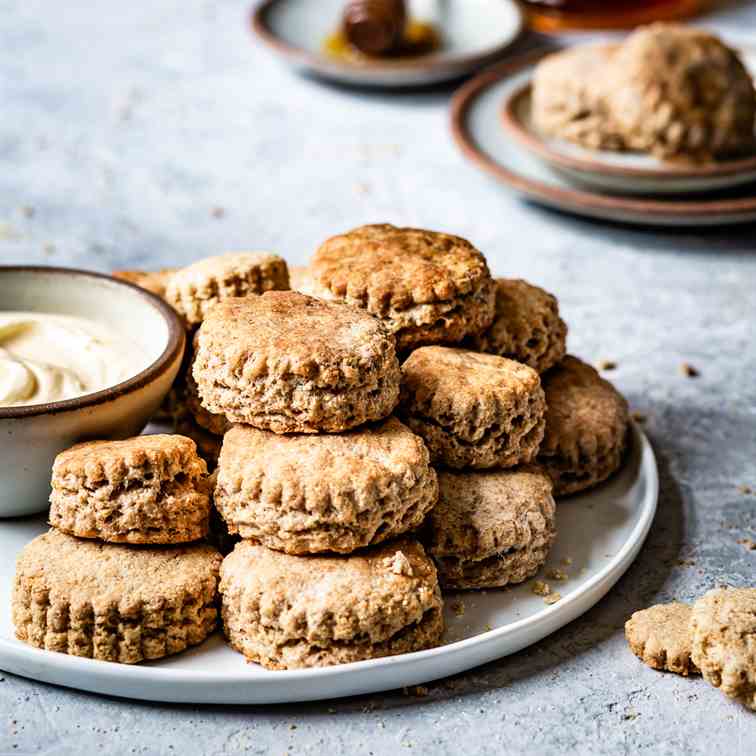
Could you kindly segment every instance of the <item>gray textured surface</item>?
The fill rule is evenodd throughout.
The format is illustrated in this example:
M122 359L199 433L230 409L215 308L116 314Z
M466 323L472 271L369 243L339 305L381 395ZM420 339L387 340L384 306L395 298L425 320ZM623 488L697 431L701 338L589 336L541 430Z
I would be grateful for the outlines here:
M736 542L756 535L756 496L743 496L737 485L756 485L756 228L677 233L624 229L565 217L521 204L462 161L447 132L447 92L372 96L320 85L290 74L251 42L244 23L247 3L241 0L125 2L0 0L0 261L69 264L95 268L172 264L229 248L270 248L299 263L323 237L363 222L383 220L441 228L469 237L487 254L496 273L525 276L557 293L571 330L570 349L589 359L610 358L620 365L612 377L647 419L664 477L660 510L648 543L627 575L594 611L523 653L432 686L424 699L394 694L298 706L220 708L152 705L102 698L0 675L0 753L80 754L96 747L111 753L435 753L564 752L753 753L756 719L702 682L656 673L640 664L627 650L621 628L630 611L670 597L689 599L719 583L752 584L756 555ZM756 6L740 3L720 12L711 22L741 31L756 27ZM684 378L678 368L686 360L701 370L699 379Z

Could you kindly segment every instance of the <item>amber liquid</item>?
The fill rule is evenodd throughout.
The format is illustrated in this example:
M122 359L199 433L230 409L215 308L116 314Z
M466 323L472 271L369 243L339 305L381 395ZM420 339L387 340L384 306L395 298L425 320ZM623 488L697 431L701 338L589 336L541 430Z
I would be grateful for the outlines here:
M323 45L324 52L330 57L353 63L361 63L383 59L416 57L437 51L442 45L442 40L436 27L429 23L411 20L407 25L402 43L396 51L380 56L369 56L352 46L345 36L342 30L337 30L325 39Z
M563 30L629 28L654 21L666 21L690 17L701 10L705 0L521 0L521 4L526 12L531 28L545 32L558 32Z

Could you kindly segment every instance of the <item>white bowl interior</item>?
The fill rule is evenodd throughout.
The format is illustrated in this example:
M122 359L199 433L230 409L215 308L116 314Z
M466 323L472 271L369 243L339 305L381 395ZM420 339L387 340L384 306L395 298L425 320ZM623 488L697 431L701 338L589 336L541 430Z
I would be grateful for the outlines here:
M101 323L138 346L140 361L132 366L131 377L142 371L158 359L167 346L169 335L168 323L157 308L138 291L114 281L71 272L31 270L0 270L0 311L20 311L77 316Z

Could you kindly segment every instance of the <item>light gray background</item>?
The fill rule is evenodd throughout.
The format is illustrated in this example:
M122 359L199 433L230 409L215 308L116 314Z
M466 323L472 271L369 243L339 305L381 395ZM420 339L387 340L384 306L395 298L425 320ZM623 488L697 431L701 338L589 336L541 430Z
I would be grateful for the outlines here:
M250 38L246 0L99 0L0 0L0 262L72 265L100 269L170 266L229 249L269 248L302 263L324 237L365 222L387 221L442 229L468 237L486 253L496 274L526 277L558 294L570 331L570 349L588 359L614 359L620 367L610 376L648 419L646 427L658 453L663 479L660 509L652 534L635 565L605 600L581 619L523 653L432 686L424 699L397 693L298 706L220 708L142 704L74 692L0 674L0 753L82 754L96 749L111 753L454 753L546 752L753 753L756 719L701 681L656 673L639 663L624 644L622 625L632 611L669 598L690 599L718 583L752 584L756 556L736 541L756 537L756 498L737 491L742 483L756 487L756 227L680 232L629 229L570 218L522 203L463 162L446 127L450 89L408 94L367 94L319 84L291 74ZM714 26L756 34L756 4L732 3L709 19ZM678 367L685 360L701 370L698 379L684 378Z

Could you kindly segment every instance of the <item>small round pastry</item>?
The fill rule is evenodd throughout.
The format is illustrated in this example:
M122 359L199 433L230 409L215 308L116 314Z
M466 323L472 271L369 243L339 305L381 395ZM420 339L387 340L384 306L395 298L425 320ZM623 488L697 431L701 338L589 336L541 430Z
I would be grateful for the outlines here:
M338 435L280 435L246 426L236 425L225 435L220 459L215 504L232 533L256 540L271 548L294 554L325 552L349 553L356 549L392 538L418 527L436 502L438 493L436 475L429 463L429 455L423 441L393 417L377 425L370 425Z
M509 467L533 461L537 454L544 430L545 401L538 374L532 368L504 357L445 347L422 347L414 351L404 363L400 402L398 414L411 430L423 438L429 448L433 462L456 469L475 468Z
M59 530L79 537L137 544L175 544L196 540L207 535L210 505L206 464L197 454L195 443L191 439L178 435L144 435L120 441L97 441L81 443L59 454L53 465L49 523Z
M270 290L285 290L289 288L288 270L285 261L277 255L265 252L243 252L226 254L201 260L175 273L169 281L166 292L166 298L191 326L201 323L214 305L231 298L263 293Z
M555 508L550 477L538 468L525 466L517 469L479 472L439 472L439 501L428 517L421 537L436 564L442 587L449 590L492 588L520 583L536 574L545 561L556 537Z
M156 271L128 270L119 270L112 273L113 277L136 285L164 299L166 298L166 290L168 283L172 277L179 269L177 268L166 268Z
M226 300L213 308L199 330L193 372L203 406L212 413L224 415L231 421L281 433L340 432L389 415L398 401L400 374L394 339L383 324L362 310L340 303L326 302L292 291L267 293L261 296Z
M683 25L655 24L635 31L621 44L605 72L606 102L623 134L628 148L652 153L664 159L683 157L698 160L732 156L753 150L756 113L756 95L751 77L737 54L714 36L700 29Z
M556 297L542 289L523 280L513 279L496 279L496 314L492 325L484 332L470 341L471 347L479 351L500 355L523 363L542 373L551 368L565 356L567 327L560 316Z
M588 489L605 480L620 467L626 446L628 431L628 406L623 396L591 366L569 355L542 377L546 398L546 427L538 458L553 479L555 496L563 496Z
M690 623L692 609L690 605L677 602L667 604L656 605L634 613L625 625L625 635L631 650L646 664L653 669L670 671L683 676L700 673L691 658L692 648L692 636Z
M465 239L442 233L383 224L364 226L326 241L315 253L310 269L314 295L327 299L340 300L363 308L382 320L396 337L398 351L403 352L428 344L460 342L465 336L477 334L489 326L494 316L494 286L484 256Z
M222 612L226 635L231 645L248 659L270 669L287 669L326 666L412 652L439 645L443 629L442 600L435 567L418 542L408 539L402 539L347 556L296 556L274 551L244 539L223 562L221 569Z
M532 86L532 117L535 127L543 134L572 142L594 150L607 149L620 150L624 148L624 139L606 103L602 78L602 74L617 50L617 44L593 44L575 46L547 56L536 66Z
M756 710L756 588L726 588L709 591L694 604L691 616L692 646L692 659L708 682L719 689L729 697L737 700L750 709Z
M217 620L216 597L221 556L213 547L201 544L181 547L133 547L82 540L51 529L28 544L18 557L12 600L12 615L18 639L35 647L87 658L130 664L175 654L202 642L215 630Z

